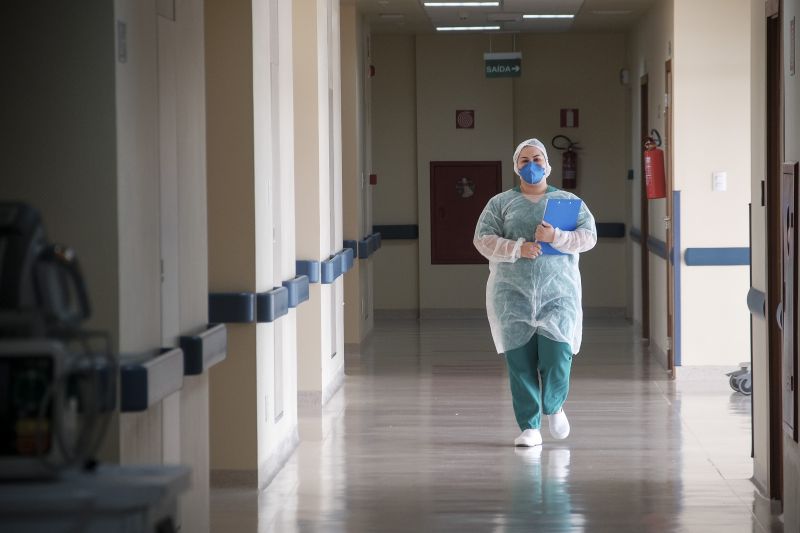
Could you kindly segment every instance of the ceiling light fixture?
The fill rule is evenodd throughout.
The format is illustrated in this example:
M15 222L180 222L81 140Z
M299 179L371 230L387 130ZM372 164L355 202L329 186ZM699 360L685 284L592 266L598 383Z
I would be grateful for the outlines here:
M437 31L485 31L500 30L500 26L458 26L454 27L436 27Z
M500 2L496 1L482 2L478 1L468 1L464 2L425 2L424 5L426 7L498 7Z
M575 14L526 14L522 16L525 19L570 19L574 18Z

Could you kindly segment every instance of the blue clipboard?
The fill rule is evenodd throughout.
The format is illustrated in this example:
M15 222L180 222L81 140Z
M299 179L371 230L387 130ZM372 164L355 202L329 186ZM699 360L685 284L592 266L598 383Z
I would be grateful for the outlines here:
M557 228L568 231L576 230L578 217L583 200L575 199L563 199L549 198L545 207L545 213L543 219L555 228ZM544 255L568 255L555 249L548 243L540 243Z

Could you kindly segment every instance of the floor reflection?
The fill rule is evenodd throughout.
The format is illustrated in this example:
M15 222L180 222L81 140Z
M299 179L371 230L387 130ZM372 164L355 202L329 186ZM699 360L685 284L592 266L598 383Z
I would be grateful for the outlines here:
M781 532L780 525L754 490L750 454L750 398L731 393L724 375L718 380L671 382L625 321L608 319L587 322L583 352L575 359L571 394L566 407L573 430L567 441L553 441L544 428L544 446L518 449L511 444L518 431L513 418L504 363L494 352L485 320L455 320L379 322L373 335L360 351L346 354L347 383L322 411L301 412L299 448L265 491L219 490L212 491L212 530L216 532L465 532L474 531L560 533Z

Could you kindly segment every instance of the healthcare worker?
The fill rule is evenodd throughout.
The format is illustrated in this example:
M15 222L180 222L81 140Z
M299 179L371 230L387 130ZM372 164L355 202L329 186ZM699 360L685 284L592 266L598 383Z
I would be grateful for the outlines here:
M597 239L594 217L583 202L580 208L576 229L572 231L557 229L542 220L548 199L579 199L575 195L548 185L547 181L551 168L544 145L538 139L529 139L518 145L513 157L514 171L522 179L519 186L495 196L488 202L478 221L473 244L489 261L490 273L487 285L487 313L496 350L505 354L515 416L522 433L514 442L516 446L536 446L542 443L540 428L542 414L547 415L550 435L559 440L568 437L570 425L562 407L567 397L572 357L579 352L582 336L581 285L578 254L593 249ZM565 255L543 255L540 243L547 243Z

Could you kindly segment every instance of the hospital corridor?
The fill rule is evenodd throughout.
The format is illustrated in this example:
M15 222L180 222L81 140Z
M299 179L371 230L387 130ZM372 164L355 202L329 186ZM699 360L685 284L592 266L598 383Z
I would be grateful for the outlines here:
M376 325L372 339L361 353L348 354L345 365L351 365L343 389L317 415L301 416L301 432L309 435L266 489L260 492L229 488L212 492L212 529L244 531L599 531L784 531L770 513L770 502L758 496L751 481L752 462L749 458L749 397L733 394L727 384L703 381L669 382L658 363L651 360L625 319L597 317L586 321L586 350L576 362L568 408L573 430L566 442L546 437L542 447L524 448L508 446L517 429L509 405L507 378L502 360L492 356L484 319L411 321L398 320Z
M796 69L798 0L87 0L80 2L5 2L0 9L0 482L0 532L253 533L339 532L800 533L800 277L796 207L800 201L800 86Z

